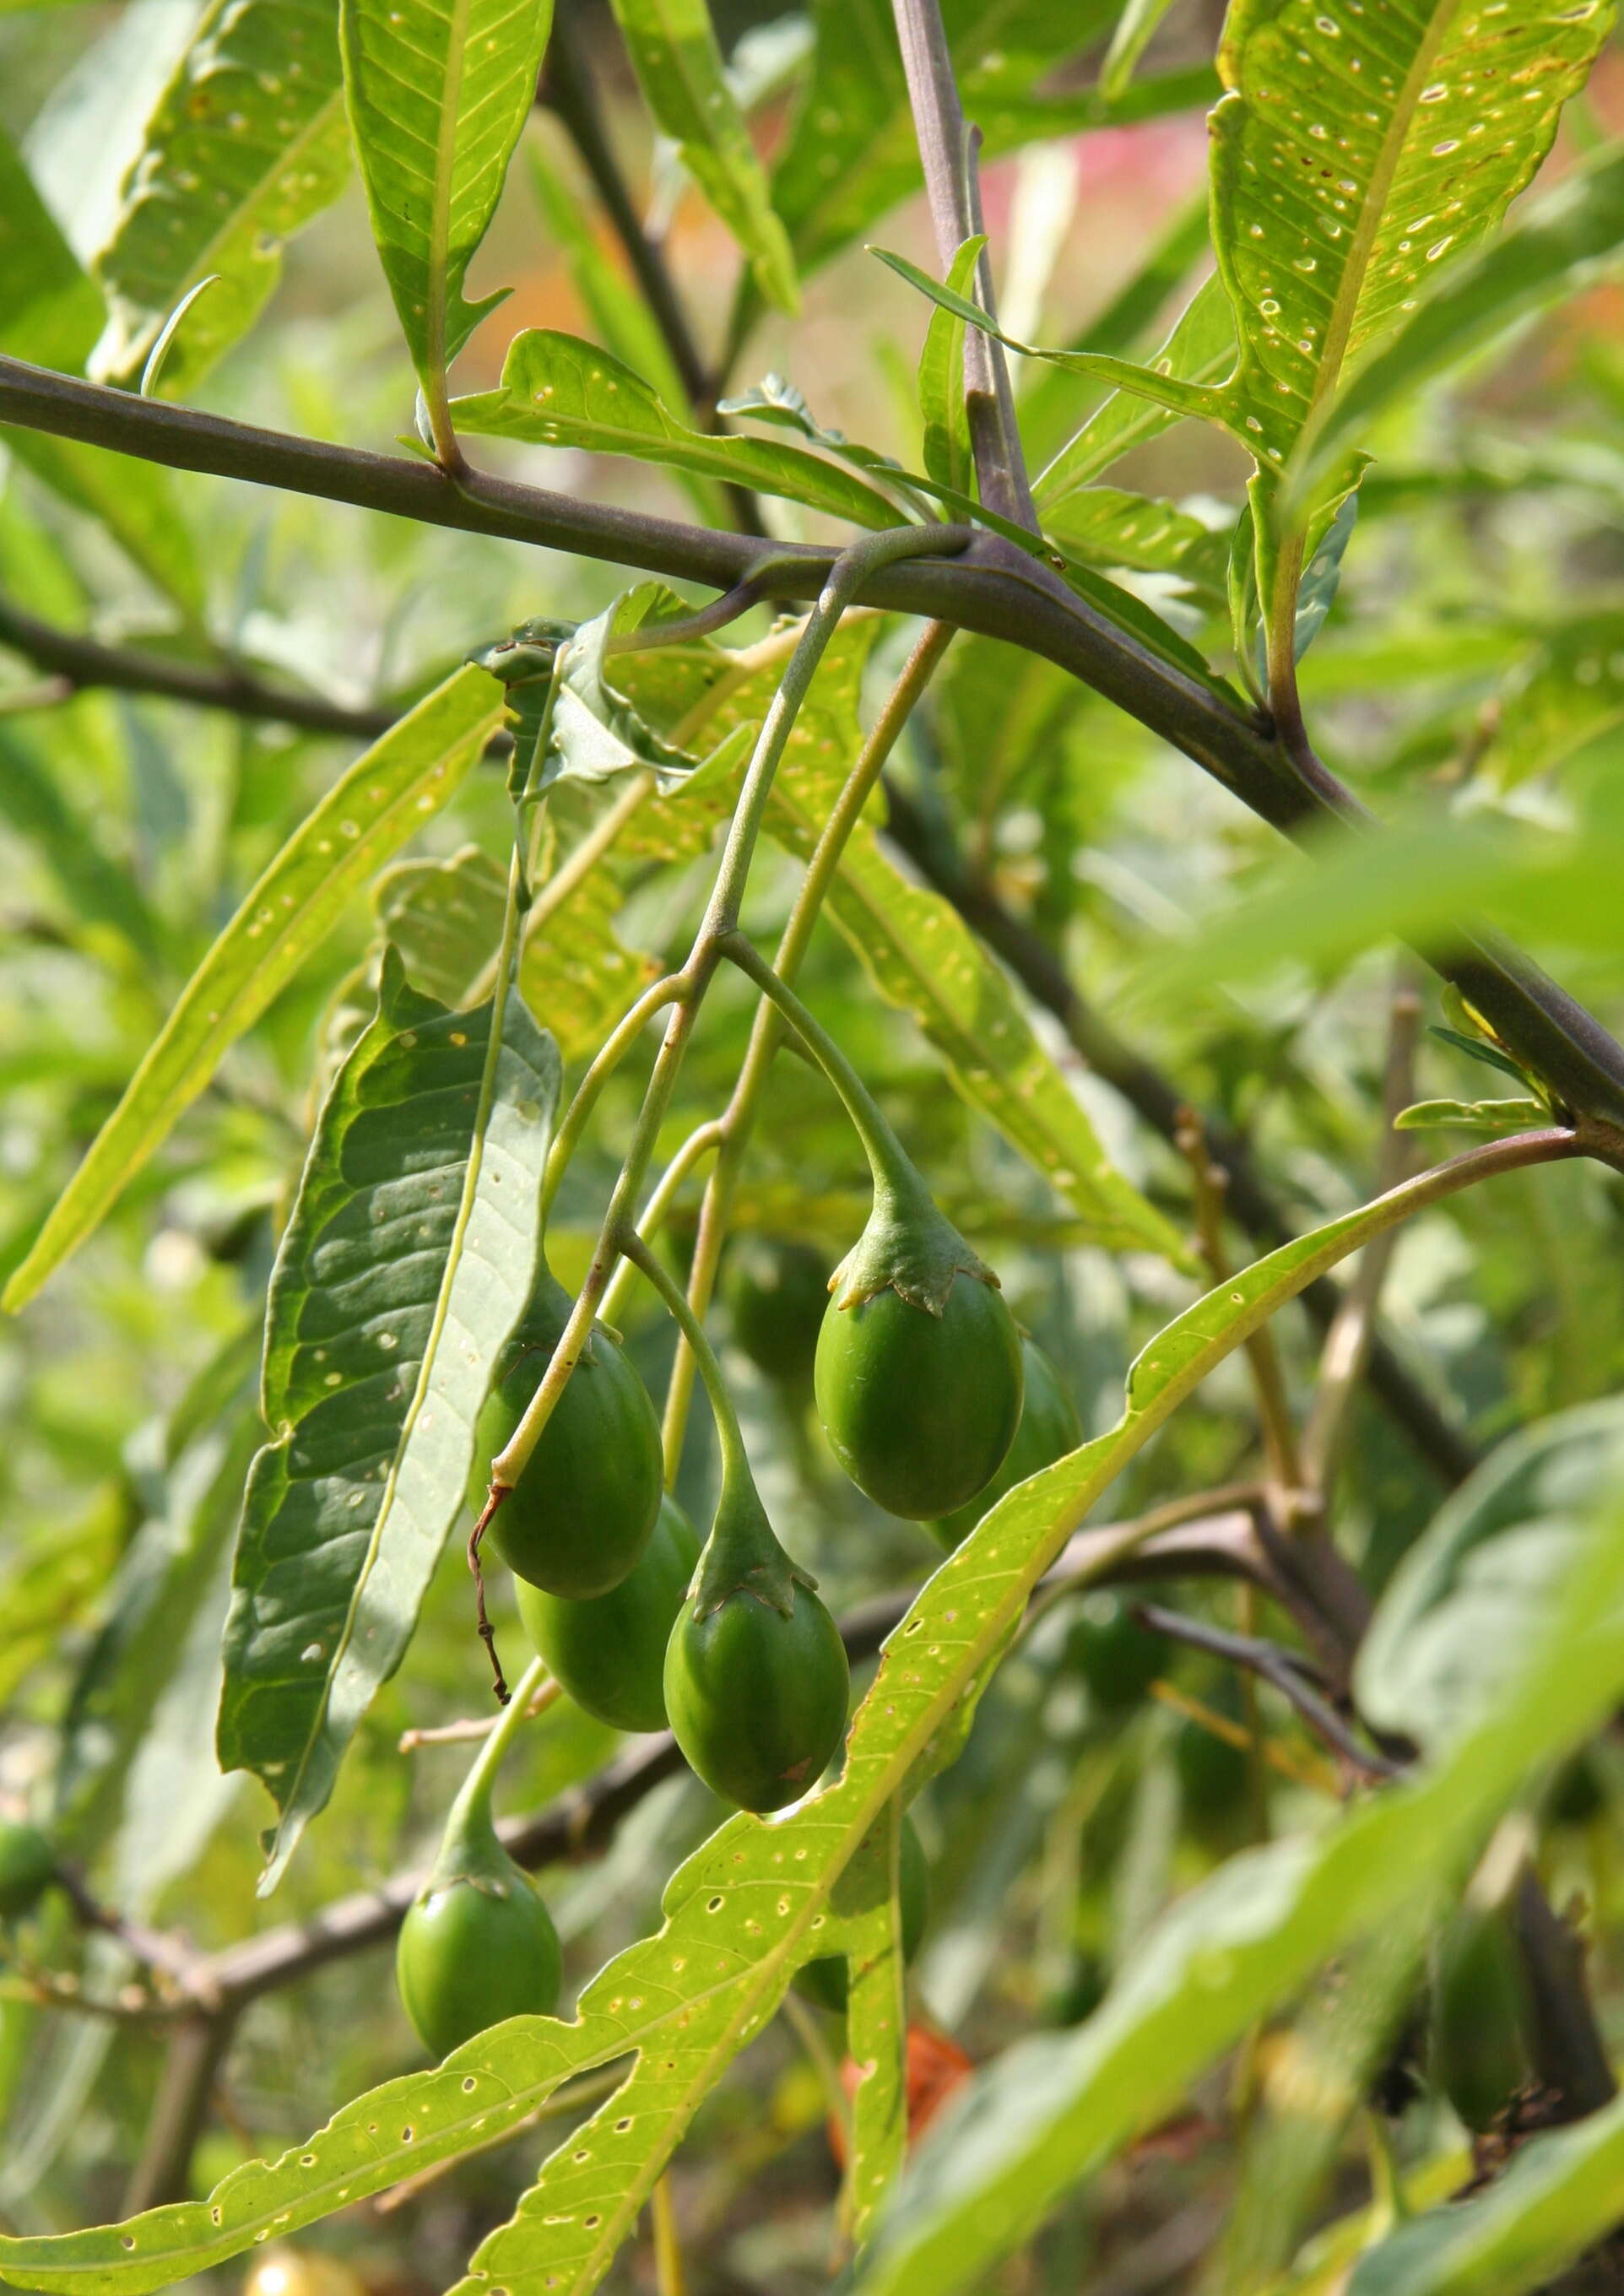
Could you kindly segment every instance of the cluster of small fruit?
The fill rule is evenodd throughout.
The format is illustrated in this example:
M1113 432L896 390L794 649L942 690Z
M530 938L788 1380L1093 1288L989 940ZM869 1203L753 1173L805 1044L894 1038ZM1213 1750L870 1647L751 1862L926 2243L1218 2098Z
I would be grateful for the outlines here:
M705 1546L666 1489L659 1423L648 1394L614 1332L597 1324L518 1480L491 1519L486 1540L514 1574L521 1620L555 1682L586 1711L623 1731L671 1729L693 1771L724 1800L759 1814L780 1808L809 1791L834 1757L848 1721L849 1661L834 1620L775 1539L738 1443L726 1442L716 1515ZM893 1513L923 1522L951 1549L1004 1493L1080 1442L1079 1417L1052 1362L1016 1325L994 1278L925 1197L898 1224L889 1203L832 1282L808 1246L742 1239L730 1256L727 1292L734 1340L761 1369L802 1398L811 1389L834 1456L865 1495ZM440 2054L501 2017L552 2007L560 1980L557 1939L539 1895L497 1843L486 1807L458 1808L434 1872L403 1926L398 1964L401 1997L423 2042ZM480 1416L472 1503L483 1502L482 1470L521 1423L570 1315L570 1297L545 1270ZM904 1940L911 1953L924 1923L927 1872L912 1825L904 1830L900 1887ZM845 2005L846 1963L834 1956L800 1972L801 1989L834 2010Z

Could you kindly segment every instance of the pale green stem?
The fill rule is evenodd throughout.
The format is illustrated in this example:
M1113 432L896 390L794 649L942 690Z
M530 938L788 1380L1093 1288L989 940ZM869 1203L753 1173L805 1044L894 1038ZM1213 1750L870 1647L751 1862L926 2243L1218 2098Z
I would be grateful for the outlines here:
M625 1239L624 1254L648 1278L668 1309L697 1361L716 1423L725 1484L734 1473L749 1477L748 1461L737 1417L716 1354L680 1285L639 1236L634 1235Z
M712 1119L696 1128L676 1152L646 1203L637 1223L637 1235L646 1242L651 1242L663 1226L684 1182L703 1157L721 1144L723 1134L720 1119ZM623 1259L606 1290L599 1311L602 1320L613 1326L625 1306L640 1272L634 1259Z
M757 742L728 832L713 893L676 991L681 998L671 1016L583 1286L545 1374L514 1435L491 1466L490 1500L473 1537L476 1546L485 1520L526 1465L586 1343L623 1240L633 1234L636 1205L703 996L719 961L719 939L736 926L738 910L777 765L816 668L845 609L874 571L911 555L955 552L964 547L964 529L906 529L865 536L837 559L797 644ZM583 1117L573 1106L565 1126L576 1125L561 1161L559 1136L550 1160L543 1204L549 1204Z
M849 1059L806 1006L742 933L734 931L721 943L721 953L759 987L787 1020L840 1096L870 1163L875 1184L906 1191L919 1185L914 1168L896 1134Z
M678 972L655 982L637 999L600 1049L583 1077L551 1144L542 1193L543 1222L550 1211L570 1161L605 1085L640 1037L648 1021L665 1007L684 1002L688 988L688 975Z
M448 1816L447 1831L449 1835L457 1822L477 1808L488 1809L495 1780L509 1746L528 1717L528 1709L547 1678L545 1661L534 1658L517 1684L512 1698L475 1758Z
M793 985L848 841L911 713L956 632L950 623L927 624L848 776L820 836L779 944L774 968L780 980ZM762 997L734 1094L721 1120L723 1146L702 1201L688 1284L689 1301L701 1320L709 1308L740 1176L766 1080L785 1026L772 1000ZM668 1464L680 1458L696 1366L685 1344L679 1344L668 1388L662 1433Z

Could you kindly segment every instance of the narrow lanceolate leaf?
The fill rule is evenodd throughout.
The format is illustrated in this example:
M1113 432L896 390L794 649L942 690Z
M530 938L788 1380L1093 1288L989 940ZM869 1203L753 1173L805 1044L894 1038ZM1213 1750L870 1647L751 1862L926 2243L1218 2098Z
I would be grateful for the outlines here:
M644 95L660 128L677 144L686 168L750 259L757 283L767 301L791 314L799 308L799 290L788 236L770 201L766 176L723 65L706 0L614 0L615 12Z
M1033 484L1039 511L1047 513L1078 488L1088 484L1133 447L1159 434L1181 418L1176 412L1129 390L1118 388L1058 453ZM1215 276L1204 281L1148 365L1196 387L1216 383L1232 373L1235 361L1234 321L1220 281Z
M532 330L516 336L506 355L500 390L454 400L451 412L458 430L635 458L768 492L861 526L882 529L896 525L898 513L884 496L853 475L796 447L749 438L697 432L671 414L648 384L609 354L571 336L549 330Z
M923 430L923 451L925 471L934 480L968 496L975 490L975 474L964 395L964 321L950 311L939 308L931 313L918 369L917 383ZM959 247L947 274L947 285L960 295L970 296L980 256L988 243L985 235L976 235Z
M278 853L208 954L0 1300L13 1310L22 1306L102 1220L124 1187L209 1081L227 1047L251 1025L335 923L348 901L375 869L448 800L503 718L500 688L484 672L464 668L429 695L354 765Z
M1284 1247L1200 1300L1158 1336L1134 1366L1120 1424L1009 1493L927 1583L887 1644L875 1681L857 1711L840 1780L772 1821L734 1816L667 1883L660 1932L618 1955L584 1989L574 2021L521 2017L476 2038L434 2070L391 2082L347 2105L326 2128L275 2161L235 2169L208 2199L155 2209L123 2225L43 2237L0 2236L0 2277L32 2290L80 2296L144 2296L513 2131L572 2073L635 2057L620 2087L551 2155L513 2219L483 2241L455 2296L502 2287L523 2296L586 2296L597 2287L698 2107L778 2005L794 1968L825 1949L836 1887L890 1802L956 1753L977 1699L1038 1583L1076 1524L1201 1381L1305 1284L1425 1199L1416 1183ZM1163 1924L1131 1978L1080 2033L1052 2043L972 2167L942 2196L955 2227L935 2291L963 2286L1033 2213L1030 2185L1005 2207L997 2173L1042 2140L1091 2050L1103 2062L1087 2092L1094 2120L1058 2169L1066 2185L1094 2151L1162 2111L1263 2010L1295 1991L1317 1959L1457 1849L1512 1783L1605 1714L1623 1677L1624 1543L1613 1537L1586 1551L1526 1623L1523 1672L1503 1713L1457 1747L1421 1788L1384 1799L1322 1840L1289 1840L1231 1865ZM874 2285L908 2259L882 2228Z
M1402 2224L1360 2256L1344 2285L1347 2296L1516 2296L1553 2284L1563 2267L1618 2226L1620 2190L1624 2190L1624 2098L1571 2128L1536 2136L1519 2149L1484 2191L1466 2202L1451 2202Z
M188 314L168 348L162 373L165 391L183 397L225 350L246 332L280 278L283 245L336 196L349 171L349 144L343 107L336 16L330 0L212 0L148 125L144 144L125 185L121 209L94 266L108 300L108 324L93 356L92 370L101 380L133 387L171 311L210 274L215 282Z
M507 994L493 1063L494 1004L453 1013L412 988L393 950L386 953L377 1015L341 1068L322 1111L270 1288L261 1404L274 1439L253 1463L240 1531L217 1738L221 1768L255 1770L280 1811L263 1887L278 1879L305 1826L327 1800L345 1751L376 1689L398 1667L451 1526L464 1505L478 1420L496 1358L524 1311L540 1251L539 1189L560 1088L559 1055L517 996Z
M1070 493L1055 511L1045 512L1045 531L1072 554L1095 565L1174 574L1216 595L1223 593L1229 538L1174 503L1111 487L1092 486Z
M70 373L82 373L102 327L104 308L100 292L66 242L13 147L0 135L0 275L6 286L0 301L0 348L12 356ZM193 544L176 507L168 473L159 467L19 427L7 432L7 450L53 492L102 525L135 565L193 619L201 612L204 586Z
M1362 362L1302 442L1293 484L1304 489L1391 405L1490 344L1505 331L1615 271L1624 252L1624 148L1614 144L1525 212L1505 236L1444 266L1399 332Z
M496 209L510 157L531 106L552 16L552 0L341 0L340 25L349 119L380 256L419 380L431 393L441 388L446 370L473 329L507 291L470 305L463 294L466 273Z
M1410 4L1363 10L1311 0L1240 0L1228 17L1218 66L1227 92L1211 116L1215 248L1242 340L1227 416L1265 469L1284 469L1305 425L1363 350L1414 309L1435 266L1494 229L1548 151L1563 103L1582 84L1614 20L1614 0L1410 0Z

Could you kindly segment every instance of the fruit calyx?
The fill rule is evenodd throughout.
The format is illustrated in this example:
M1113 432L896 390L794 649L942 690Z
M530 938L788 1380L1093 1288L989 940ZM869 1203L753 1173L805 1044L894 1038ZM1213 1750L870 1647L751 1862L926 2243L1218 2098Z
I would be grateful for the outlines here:
M512 1895L515 1881L523 1882L524 1876L502 1845L495 1827L488 1781L480 1776L477 1766L450 1809L435 1865L416 1896L419 1904L463 1882L495 1898L503 1898Z
M742 1464L730 1461L725 1468L715 1518L698 1565L692 1591L693 1618L697 1622L711 1615L734 1596L748 1596L789 1619L793 1613L798 1587L816 1590L816 1578L791 1561L776 1538L750 1472Z
M963 1274L1000 1290L999 1276L980 1258L937 1206L922 1180L911 1169L877 1177L871 1216L859 1239L837 1268L829 1286L837 1310L856 1308L890 1287L913 1306L939 1318L943 1316L955 1280Z

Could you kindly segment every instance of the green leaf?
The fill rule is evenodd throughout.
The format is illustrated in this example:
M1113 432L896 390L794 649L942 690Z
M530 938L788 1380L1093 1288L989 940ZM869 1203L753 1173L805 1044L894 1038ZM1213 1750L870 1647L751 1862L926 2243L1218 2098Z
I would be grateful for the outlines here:
M1342 7L1309 8L1294 0L1240 0L1228 17L1218 62L1226 93L1212 115L1211 178L1216 253L1241 337L1241 362L1226 394L1229 421L1264 469L1284 469L1307 423L1363 350L1404 319L1438 262L1493 230L1548 151L1564 101L1579 87L1614 22L1613 0L1537 0L1502 8L1455 0L1370 17Z
M907 477L895 459L848 439L841 430L823 425L816 419L803 393L792 382L775 373L769 373L756 385L718 402L718 414L729 416L742 416L779 428L792 429L832 455L872 476L882 487L890 487L910 516L925 515L924 506L915 490L923 482Z
M1549 1121L1550 1111L1539 1101L1526 1098L1482 1101L1469 1103L1449 1099L1431 1100L1412 1104L1394 1118L1395 1129L1412 1130L1448 1128L1497 1136L1538 1127Z
M1091 485L1068 493L1057 508L1044 512L1045 533L1091 564L1173 574L1218 598L1224 593L1229 537L1173 503L1117 488Z
M271 1282L263 1370L263 1413L274 1438L255 1461L247 1489L225 1643L226 1674L217 1737L221 1768L255 1770L280 1812L261 1890L279 1879L306 1825L326 1802L349 1742L378 1687L398 1666L449 1530L464 1505L479 1416L497 1357L528 1303L541 1249L539 1191L562 1081L557 1051L518 996L509 994L492 1069L493 1005L452 1013L411 988L394 951L385 953L378 1013L342 1066L324 1103Z
M1506 1675L1514 1669L1525 1611L1552 1572L1551 1546L1580 1547L1595 1512L1624 1486L1624 1407L1612 1398L1545 1419L1501 1444L1456 1493L1399 1563L1358 1655L1356 1671L1358 1710L1379 1727L1400 1728L1433 1753L1479 1726L1507 1693Z
M0 135L0 274L7 286L0 308L0 348L12 356L69 373L82 373L103 321L102 296L63 238L12 145ZM169 474L160 467L20 427L6 431L6 448L53 492L103 527L134 564L193 620L201 614L204 589L195 548L176 506Z
M898 1882L902 1816L899 1800L893 1799L832 1892L832 1908L844 1915L848 1959L847 2054L859 2072L852 2101L852 2143L849 2180L852 2237L859 2256L867 2245L881 2208L902 2168L907 2133L906 2061L907 2012Z
M1293 627L1293 658L1300 662L1327 619L1340 586L1341 564L1358 515L1359 496L1350 490L1336 507L1303 571L1295 599ZM1266 690L1268 683L1265 632L1259 629L1253 643L1259 690ZM1321 505L1321 517L1329 505Z
M682 160L750 259L757 283L768 302L791 315L800 308L800 294L788 235L771 203L765 175L725 70L706 0L614 0L615 13L643 91L660 128L677 145Z
M977 305L948 285L939 283L908 258L876 246L869 250L884 265L931 299L939 308L976 326L1020 357L1041 360L1069 372L1110 383L1144 398L1175 418L1227 419L1228 400L1212 386L1188 381L1156 364L1147 367L1094 352L1050 349L1027 345L1000 330Z
M611 355L577 339L548 329L521 332L508 348L500 390L454 400L451 412L459 430L632 457L785 497L859 526L884 529L898 523L898 512L885 497L854 476L797 447L750 438L720 436L695 431L671 414L647 383Z
M167 393L185 397L223 352L246 333L280 279L283 246L338 195L350 165L335 12L329 0L212 0L148 125L144 143L125 184L122 208L94 266L108 300L108 324L92 356L91 372L103 381L133 388L171 311L210 274L217 282L188 315L169 348L162 374Z
M1128 0L1119 18L1099 74L1099 93L1108 100L1116 100L1126 91L1139 62L1173 0Z
M1034 496L1046 519L1070 493L1086 485L1134 447L1166 430L1181 418L1168 406L1157 405L1130 390L1118 389L1063 447L1034 482ZM1148 365L1197 388L1214 385L1231 373L1235 358L1234 321L1220 282L1215 276L1205 281Z
M1383 340L1355 370L1300 442L1291 481L1294 490L1307 495L1318 477L1395 402L1413 397L1422 384L1476 354L1514 325L1616 270L1624 240L1624 147L1612 145L1598 154L1524 214L1505 235L1468 253L1423 286L1420 305L1396 336Z
M513 2219L482 2242L455 2296L500 2284L520 2296L584 2296L599 2285L675 2146L728 2064L773 2013L796 1966L824 1950L833 1891L888 1804L956 1752L986 1681L1041 1577L1077 1523L1196 1385L1290 1297L1428 1197L1417 1182L1287 1245L1195 1303L1153 1341L1130 1370L1125 1413L1116 1427L1014 1488L935 1572L887 1643L877 1677L855 1716L840 1779L767 1823L742 1814L727 1822L666 1884L660 1931L617 1956L583 1991L574 2022L521 2017L476 2038L435 2070L391 2082L344 2107L325 2129L275 2161L235 2169L207 2200L158 2208L121 2226L42 2237L0 2236L0 2277L63 2296L142 2296L512 2131L572 2073L635 2056L621 2087L551 2155ZM1111 2131L1136 2125L1268 2003L1294 1988L1321 1948L1411 1886L1411 1861L1441 1863L1521 1767L1569 1741L1604 1711L1624 1671L1616 1617L1624 1587L1624 1541L1605 1538L1527 1628L1528 1672L1511 1707L1421 1787L1369 1808L1324 1846L1292 1841L1230 1865L1164 1926L1136 1988L1061 2046L1116 2053L1092 2100ZM1011 2224L983 2210L966 2226L936 2288L952 2287ZM1120 2062L1147 1999L1160 2010L1170 1965L1183 1958L1193 1970L1144 2048ZM1058 2093L1028 2087L999 2131L1000 2145L1018 2144ZM976 2184L966 2177L953 2196L964 2208ZM1292 1924L1286 1953L1272 1915Z
M563 778L597 785L624 772L651 772L660 790L668 794L707 759L702 750L674 748L644 720L610 668L614 641L686 616L692 610L662 583L652 581L634 586L595 619L579 627L570 640L557 692L540 786L545 789ZM718 772L744 765L753 730L742 725L730 730L718 745L729 753Z
M964 322L947 309L932 311L919 363L917 383L923 432L923 454L926 471L931 478L969 496L975 489L975 472L964 395ZM969 295L987 239L982 234L966 241L956 253L947 275L947 287L961 297Z
M204 959L0 1300L12 1311L25 1304L100 1222L123 1189L209 1079L227 1047L251 1025L336 922L349 899L379 865L448 800L502 720L500 689L483 672L463 668L419 703L350 768L275 857Z
M471 305L463 294L467 269L485 234L501 192L509 160L534 102L537 75L551 22L549 0L340 0L340 21L348 111L378 250L418 379L431 398L469 334L507 291L500 290Z
M543 1017L566 1060L588 1057L659 971L656 959L626 947L614 926L623 901L620 886L602 864L574 882L563 901L552 899L552 879L537 887L537 903L521 943L518 984L533 1014ZM375 890L374 902L381 934L398 947L413 983L447 1005L466 1005L487 988L500 933L505 890L505 873L480 849L468 846L445 862L410 862L387 873Z
M1402 2223L1358 2258L1345 2284L1346 2296L1514 2296L1555 2284L1564 2267L1616 2227L1624 2178L1624 2102L1623 2097L1572 2127L1536 2135L1516 2150L1485 2190Z
M917 2153L857 2285L863 2296L938 2296L987 2284L994 2261L1024 2243L1056 2201L1115 2151L1174 2108L1200 2073L1333 1955L1391 1924L1417 1897L1456 1876L1475 1853L1486 1828L1524 1776L1577 1741L1610 1709L1624 1677L1624 1544L1611 1513L1562 1547L1546 1546L1544 1572L1530 1577L1516 1635L1506 1644L1503 1696L1419 1783L1382 1794L1319 1835L1294 1836L1232 1858L1161 1920L1098 2011L1075 2033L1018 2043L974 2081ZM1454 1646L1471 1641L1472 1620L1457 1616Z

